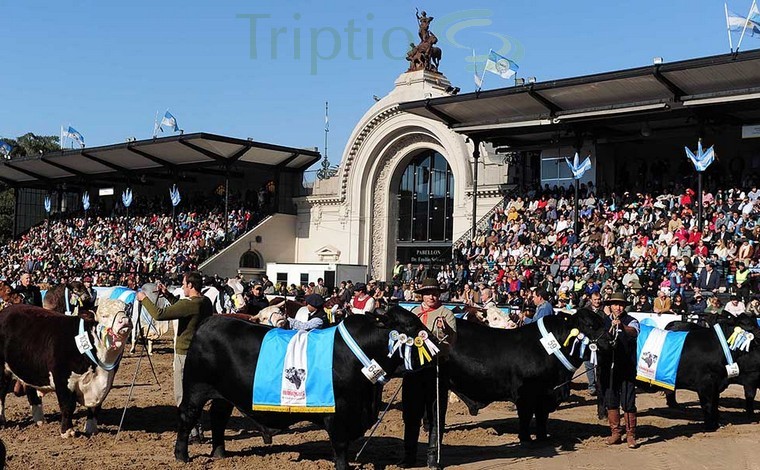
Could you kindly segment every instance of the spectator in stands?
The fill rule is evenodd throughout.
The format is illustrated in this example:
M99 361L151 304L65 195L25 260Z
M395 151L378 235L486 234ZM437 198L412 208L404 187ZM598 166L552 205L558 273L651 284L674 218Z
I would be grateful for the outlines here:
M659 290L657 296L654 301L653 308L654 313L660 314L669 312L671 308L671 299L664 290Z
M652 312L653 308L648 299L646 294L640 293L637 298L636 303L630 306L628 312Z
M701 291L713 294L717 292L719 286L720 280L718 273L714 269L713 263L707 263L700 273L699 275L699 279L696 285Z
M734 294L730 296L730 300L724 307L723 311L733 316L737 316L745 312L746 308L745 304L740 300L739 296Z

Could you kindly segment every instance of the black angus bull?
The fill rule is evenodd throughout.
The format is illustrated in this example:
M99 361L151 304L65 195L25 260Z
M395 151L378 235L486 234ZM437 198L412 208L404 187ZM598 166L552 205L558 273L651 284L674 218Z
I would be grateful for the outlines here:
M475 323L457 319L458 340L451 352L450 363L450 378L451 388L465 403L473 416L480 409L495 401L510 401L516 404L519 420L519 440L524 443L531 441L530 426L532 415L536 415L536 436L538 440L546 440L548 416L558 406L560 393L555 391L555 387L571 379L572 375L556 356L548 354L540 342L541 334L536 323L511 330L492 329ZM603 323L600 317L587 310L579 310L575 315L561 314L544 317L544 323L548 332L552 333L560 343L564 342L571 330L575 328L592 340L603 334ZM567 347L562 347L562 351L574 367L578 368L582 361L577 352L571 357L572 339ZM590 350L587 346L583 359L589 360Z
M228 316L216 315L202 322L195 335L187 356L183 382L183 399L179 411L180 418L175 449L175 459L188 462L188 439L191 428L195 425L206 402L211 399L210 417L212 432L212 456L225 457L224 429L234 407L253 419L256 429L262 433L265 443L271 443L271 436L297 422L310 421L323 426L327 430L333 450L335 464L338 469L348 469L348 444L361 436L376 420L380 402L382 386L373 384L361 373L362 365L336 331L333 354L333 383L335 398L335 413L323 414L252 411L252 394L254 377L262 341L270 328ZM376 319L368 315L357 315L347 318L343 323L359 346L370 359L374 359L389 375L400 368L402 361L398 353L388 358L389 333L394 330L413 338L426 329L416 316L400 307L394 307ZM415 350L413 368L420 368Z
M118 363L124 348L125 341L131 329L130 319L125 310L125 304L118 300L105 299L101 304L96 314L97 322L76 317L67 316L41 308L24 304L13 305L0 312L0 363L5 367L0 377L0 426L5 424L5 397L14 378L26 385L26 394L32 407L34 421L40 426L44 419L42 404L36 389L44 392L55 391L61 411L61 436L67 438L75 435L71 419L77 402L88 408L85 433L90 434L97 432L97 414L111 387ZM76 337L80 334L80 321L91 347L92 359L78 350Z
M688 331L681 357L676 379L676 389L685 389L697 392L704 415L706 430L716 430L719 425L719 412L718 408L719 394L727 388L729 384L741 384L744 388L746 413L750 419L754 418L754 400L760 381L760 329L754 317L745 314L735 317L723 318L718 322L727 340L737 326L754 334L755 338L752 342L748 352L735 350L731 351L732 357L739 366L740 372L737 377L728 380L726 368L726 360L714 329L701 326L688 322L672 322L665 327L668 331ZM669 407L678 407L675 392L666 392L667 403Z

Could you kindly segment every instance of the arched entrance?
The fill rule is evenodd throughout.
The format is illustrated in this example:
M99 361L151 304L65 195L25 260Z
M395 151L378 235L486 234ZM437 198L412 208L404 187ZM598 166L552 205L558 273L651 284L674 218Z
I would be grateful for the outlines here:
M428 265L441 263L450 259L453 228L454 190L454 177L447 160L442 154L434 150L425 150L414 157L403 171L396 190L398 203L396 241L396 258L403 263L423 264Z

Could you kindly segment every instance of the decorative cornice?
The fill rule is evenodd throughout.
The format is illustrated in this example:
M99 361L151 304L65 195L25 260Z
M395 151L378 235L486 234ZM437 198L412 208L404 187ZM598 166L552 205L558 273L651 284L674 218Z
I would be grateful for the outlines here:
M358 154L362 146L374 129L384 122L393 117L403 113L398 109L398 105L394 105L378 114L367 122L352 143L341 172L341 176L339 196L339 202L345 201L348 188L348 184L349 178L354 161Z

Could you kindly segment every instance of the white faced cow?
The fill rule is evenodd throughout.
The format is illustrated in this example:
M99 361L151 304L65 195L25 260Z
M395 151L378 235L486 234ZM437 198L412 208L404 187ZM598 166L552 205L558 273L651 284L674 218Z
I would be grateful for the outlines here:
M61 436L65 438L75 436L71 419L77 403L88 408L85 434L97 433L97 413L110 390L128 336L132 327L124 302L112 299L101 299L94 321L63 315L38 307L21 304L7 307L0 316L0 361L4 366L4 371L0 377L0 424L4 424L5 397L14 378L27 385L27 396L32 406L33 418L38 425L42 424L44 417L41 401L35 389L45 392L56 391L61 413Z

